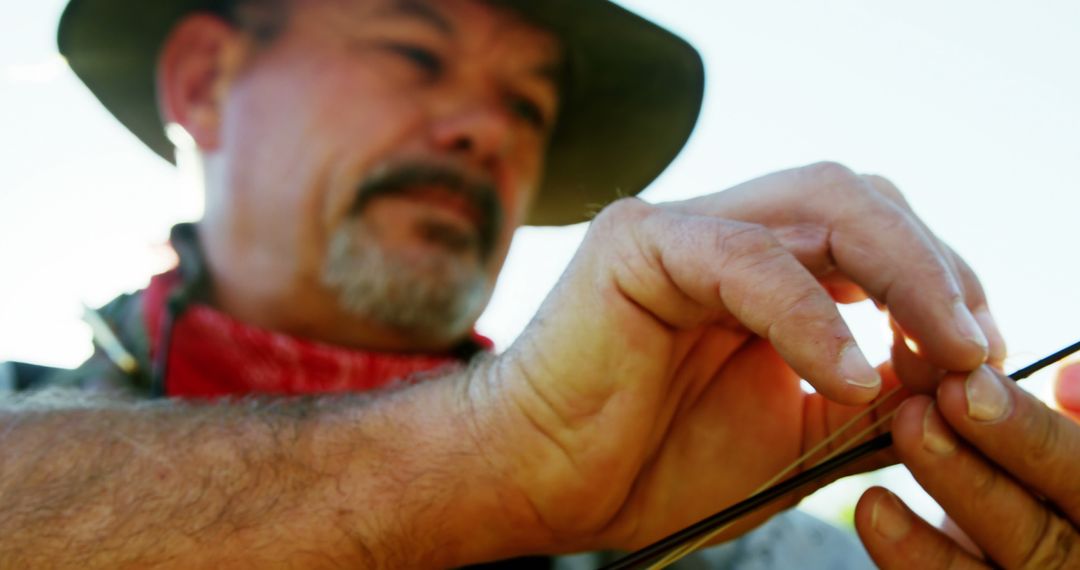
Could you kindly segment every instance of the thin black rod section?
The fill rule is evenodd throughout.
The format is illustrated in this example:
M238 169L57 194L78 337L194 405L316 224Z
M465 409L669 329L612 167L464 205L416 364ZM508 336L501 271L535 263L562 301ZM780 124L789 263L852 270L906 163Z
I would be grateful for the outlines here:
M629 555L603 568L602 570L618 570L644 568L660 559L671 550L677 547L706 535L714 529L729 523L766 505L803 486L827 475L833 471L865 456L889 447L892 443L891 434L886 434L858 446L832 459L818 465L732 506L693 525L675 533L643 549Z
M707 535L714 530L732 522L802 487L825 477L870 454L892 446L892 433L886 433L784 481L730 507L608 565L600 570L627 570L645 568L654 563L675 548ZM1009 377L1016 382L1075 353L1080 351L1080 341L1013 373Z
M1067 347L1028 366L1014 372L1009 377L1015 381L1022 380L1039 371L1075 353L1080 352L1080 341Z

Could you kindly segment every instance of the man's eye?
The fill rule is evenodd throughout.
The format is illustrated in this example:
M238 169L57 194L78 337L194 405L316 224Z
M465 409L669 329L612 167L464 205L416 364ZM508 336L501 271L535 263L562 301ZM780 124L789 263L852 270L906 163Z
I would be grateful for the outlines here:
M432 51L422 47L406 44L391 44L386 47L395 53L402 56L422 70L426 74L432 77L437 77L443 72L443 62L441 58Z
M547 121L543 112L538 105L526 98L515 96L510 98L509 104L513 113L538 129L543 131L547 126Z

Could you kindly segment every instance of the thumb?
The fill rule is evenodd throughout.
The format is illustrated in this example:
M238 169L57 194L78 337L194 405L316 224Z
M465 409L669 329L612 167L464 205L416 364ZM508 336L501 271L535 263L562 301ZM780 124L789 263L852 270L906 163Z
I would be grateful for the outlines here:
M1055 395L1061 410L1080 422L1080 361L1065 365L1059 369L1055 385Z

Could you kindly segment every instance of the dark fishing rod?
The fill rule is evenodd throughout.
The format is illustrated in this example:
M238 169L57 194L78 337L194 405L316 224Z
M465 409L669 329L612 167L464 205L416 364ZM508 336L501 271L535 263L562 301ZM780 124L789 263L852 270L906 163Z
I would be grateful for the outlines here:
M873 439L750 497L692 525L612 563L605 566L600 570L626 570L646 568L660 560L675 549L705 536L715 530L757 510L805 486L821 480L860 459L892 446L892 434L884 434ZM1079 341L1008 375L1014 381L1019 381L1075 353L1080 351Z

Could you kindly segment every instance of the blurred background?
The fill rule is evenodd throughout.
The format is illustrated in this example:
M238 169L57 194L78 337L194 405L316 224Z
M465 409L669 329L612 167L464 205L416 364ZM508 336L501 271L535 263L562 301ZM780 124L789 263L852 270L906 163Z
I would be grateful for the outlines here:
M916 211L978 270L1011 350L1010 371L1080 338L1080 127L1080 3L1073 0L910 0L902 3L873 0L719 2L715 0L621 0L624 4L690 38L705 56L709 77L704 114L694 137L675 165L645 193L647 200L662 201L713 192L768 172L821 160L837 160L859 171L884 174L902 188ZM0 1L0 155L0 358L72 368L91 353L90 332L80 319L82 304L101 305L123 291L136 290L174 261L164 242L173 223L199 218L203 202L194 175L179 172L141 146L88 94L57 53L53 33L65 0ZM555 229L524 228L518 236L494 299L478 326L503 349L513 342L565 267L584 234L584 226ZM941 513L900 467L834 484L806 501L803 508L846 526L861 490L872 483L887 484L933 521ZM888 355L887 327L872 306L859 305L843 309L868 355L882 360ZM1050 374L1044 372L1026 383L1027 388L1048 399Z

